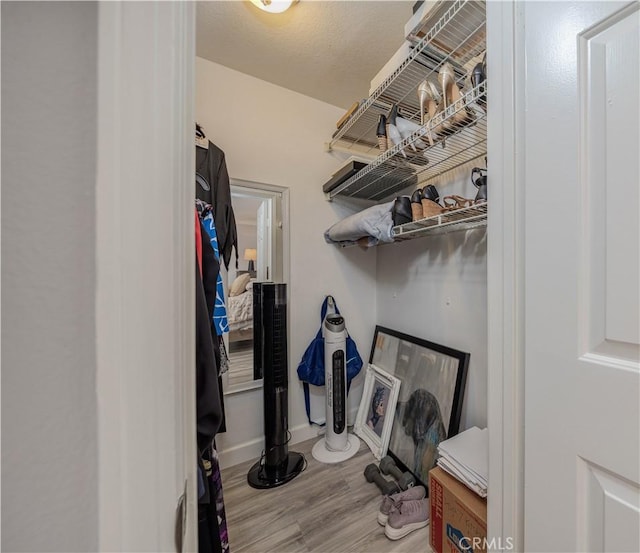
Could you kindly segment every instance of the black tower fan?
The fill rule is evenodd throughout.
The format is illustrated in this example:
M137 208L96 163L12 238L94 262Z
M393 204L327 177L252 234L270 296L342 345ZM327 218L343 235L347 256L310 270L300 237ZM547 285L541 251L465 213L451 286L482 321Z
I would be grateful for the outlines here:
M304 469L304 458L300 453L288 452L288 367L287 340L287 307L286 284L264 283L254 283L253 288L254 314L254 374L263 376L265 450L262 458L252 466L247 475L248 485L260 489L277 487L291 480Z

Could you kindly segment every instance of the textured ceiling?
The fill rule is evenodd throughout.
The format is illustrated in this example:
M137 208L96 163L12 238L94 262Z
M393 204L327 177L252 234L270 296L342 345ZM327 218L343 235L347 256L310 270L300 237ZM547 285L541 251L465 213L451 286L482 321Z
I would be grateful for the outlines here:
M261 79L346 109L355 102L367 97L371 79L404 42L404 25L411 18L413 1L323 1L303 0L282 14L271 14L263 12L246 0L198 2L196 43L198 56Z

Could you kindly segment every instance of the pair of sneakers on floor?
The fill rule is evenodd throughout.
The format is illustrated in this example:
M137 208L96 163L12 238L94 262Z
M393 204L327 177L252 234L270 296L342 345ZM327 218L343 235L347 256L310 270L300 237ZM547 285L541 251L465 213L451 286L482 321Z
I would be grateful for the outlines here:
M398 540L413 531L428 525L429 521L429 500L425 498L427 492L423 486L415 486L402 492L387 496L383 498L377 518L380 525L385 526L385 535L392 540Z

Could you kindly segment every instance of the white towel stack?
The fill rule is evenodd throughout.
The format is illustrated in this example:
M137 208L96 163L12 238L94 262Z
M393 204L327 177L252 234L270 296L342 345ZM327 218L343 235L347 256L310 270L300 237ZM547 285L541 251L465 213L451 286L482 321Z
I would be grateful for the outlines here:
M438 449L440 456L437 461L437 465L460 481L477 494L483 498L487 496L488 462L488 438L487 429L481 429L473 427L439 444Z

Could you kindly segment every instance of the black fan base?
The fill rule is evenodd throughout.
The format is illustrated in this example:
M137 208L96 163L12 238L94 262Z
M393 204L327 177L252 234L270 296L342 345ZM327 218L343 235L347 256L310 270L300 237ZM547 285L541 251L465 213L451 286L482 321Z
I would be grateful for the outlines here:
M266 489L280 486L290 481L302 472L304 468L304 457L299 453L289 451L286 464L283 463L281 467L276 469L269 469L259 461L254 464L249 471L247 477L248 484L252 487L258 489Z

